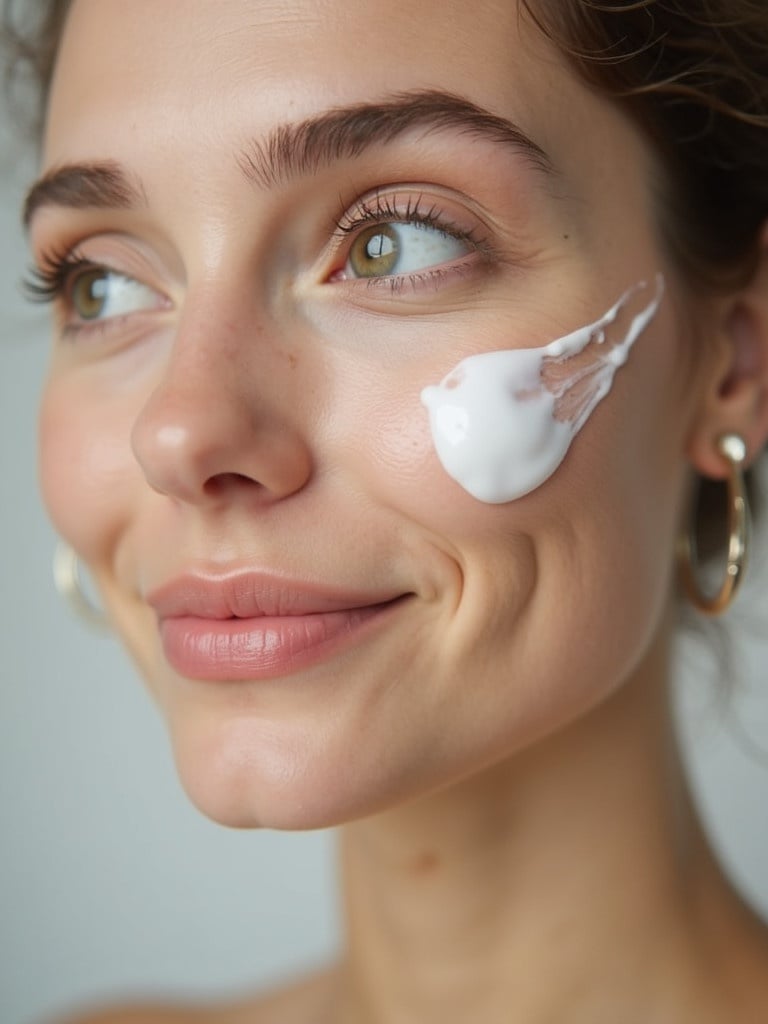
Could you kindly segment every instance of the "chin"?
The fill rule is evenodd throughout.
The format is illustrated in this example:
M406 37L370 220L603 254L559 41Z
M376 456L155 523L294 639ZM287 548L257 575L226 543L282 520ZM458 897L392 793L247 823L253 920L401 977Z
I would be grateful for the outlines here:
M270 829L284 831L307 831L327 828L341 823L336 817L317 805L315 801L300 792L286 792L284 788L273 788L265 780L231 780L214 771L209 777L204 771L190 772L179 768L179 777L185 792L196 809L216 824L233 829Z
M370 813L370 789L350 767L348 757L338 758L315 737L308 738L278 730L272 722L249 719L203 729L179 728L171 731L174 758L181 785L194 806L209 819L226 827L238 829L266 828L289 831L312 830L332 827Z

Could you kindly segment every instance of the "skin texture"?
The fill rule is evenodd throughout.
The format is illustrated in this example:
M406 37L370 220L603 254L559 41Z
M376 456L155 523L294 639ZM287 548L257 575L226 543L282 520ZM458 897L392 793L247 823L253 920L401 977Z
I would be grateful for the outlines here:
M350 950L339 972L287 1001L232 1010L237 1020L433 1021L528 1021L685 1021L756 1020L768 962L762 932L720 878L689 806L668 727L666 692L675 544L691 470L724 476L714 442L723 429L740 430L754 453L766 437L766 291L763 271L741 292L696 305L660 245L654 222L654 156L624 114L585 89L510 4L315 2L197 4L74 0L54 82L43 170L86 161L119 162L143 199L135 209L40 208L29 233L36 258L75 246L78 257L116 269L146 285L135 313L73 333L72 309L58 303L56 339L41 409L41 479L52 520L93 572L110 615L167 721L181 781L202 812L230 826L308 828L351 822L343 840ZM661 309L555 475L532 494L504 506L481 505L447 477L435 456L419 392L466 356L495 349L542 345L599 316L629 286L662 272L668 285ZM245 566L339 589L411 596L342 653L282 678L217 685L186 680L166 662L148 592L185 572L223 573ZM242 156L276 127L344 105L388 99L399 90L445 89L517 123L548 155L555 170L546 175L523 156L457 131L423 129L267 188L245 179ZM401 206L425 196L483 242L442 276L398 288L340 277L354 235L334 238L334 225L364 193L384 184Z

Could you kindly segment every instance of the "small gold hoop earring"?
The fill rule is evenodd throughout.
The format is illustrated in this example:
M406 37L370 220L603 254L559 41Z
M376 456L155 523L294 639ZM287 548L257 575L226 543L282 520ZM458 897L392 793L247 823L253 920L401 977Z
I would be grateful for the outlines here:
M729 433L718 439L718 449L728 463L730 471L727 482L728 524L728 545L726 575L719 592L712 596L704 594L698 584L695 571L696 555L695 529L693 525L681 538L679 556L681 577L687 595L692 604L704 614L714 616L726 610L734 599L744 576L748 560L749 534L749 518L743 468L747 453L745 441L738 435Z
M74 612L92 628L107 630L109 625L106 615L84 594L80 572L78 556L72 547L60 540L55 548L53 560L53 576L56 590Z

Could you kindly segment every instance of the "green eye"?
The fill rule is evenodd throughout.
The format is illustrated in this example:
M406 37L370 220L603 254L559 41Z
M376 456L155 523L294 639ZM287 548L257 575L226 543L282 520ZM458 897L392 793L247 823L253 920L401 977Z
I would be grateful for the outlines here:
M90 267L80 271L72 278L68 291L68 302L75 317L83 323L109 319L159 307L164 303L162 297L152 289L137 280L104 267Z
M353 278L373 278L414 273L447 263L466 255L473 248L468 242L431 225L419 223L402 223L392 222L369 226L360 232L352 243L345 268L345 275Z
M349 264L355 276L360 277L386 276L392 273L396 266L400 255L400 247L397 233L392 225L377 225L364 230L357 238L349 251Z

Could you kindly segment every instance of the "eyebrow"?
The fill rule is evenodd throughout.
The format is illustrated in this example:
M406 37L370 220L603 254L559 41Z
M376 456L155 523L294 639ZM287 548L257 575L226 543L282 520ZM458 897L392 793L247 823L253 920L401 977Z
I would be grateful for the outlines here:
M83 164L69 164L50 170L31 187L27 194L22 210L22 223L27 230L35 213L44 206L57 206L75 209L129 209L144 204L145 200L141 189L132 183L128 175L115 161L103 161Z
M369 148L390 142L413 129L424 129L423 137L441 131L450 130L471 138L502 145L524 156L538 170L547 175L554 174L554 167L548 154L515 123L491 112L456 94L434 90L399 92L384 102L366 103L337 108L297 123L278 126L263 140L255 139L238 163L248 179L264 188L274 187L296 177L307 176L340 160L357 158Z
M369 102L336 108L296 123L279 125L263 140L255 139L237 159L241 170L250 182L266 189L275 187L297 177L308 176L338 161L357 158L370 148L390 142L414 129L424 129L422 137L446 130L508 148L527 159L536 169L546 175L553 175L555 169L548 154L512 121L491 112L458 95L436 89L398 93L383 102ZM75 209L128 209L147 204L142 189L132 182L126 171L114 160L64 165L50 170L29 188L23 207L22 223L27 230L38 210L47 205Z

